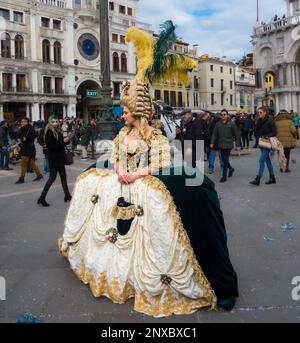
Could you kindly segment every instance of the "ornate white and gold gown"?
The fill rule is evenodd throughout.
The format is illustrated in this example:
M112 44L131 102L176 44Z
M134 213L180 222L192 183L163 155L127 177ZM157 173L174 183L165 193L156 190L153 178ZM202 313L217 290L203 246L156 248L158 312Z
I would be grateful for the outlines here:
M163 182L153 176L148 176L129 186L120 185L117 174L113 171L93 168L79 176L74 189L72 202L65 223L65 231L59 242L63 254L67 257L74 272L84 283L89 285L95 297L106 296L116 303L123 304L130 298L135 297L134 310L155 317L163 317L175 314L190 314L200 308L207 307L216 308L216 297L196 258L172 197ZM134 172L141 166L148 152L152 150L151 156L158 156L149 161L151 165L163 168L170 166L170 148L168 140L156 129L144 146L132 151L123 150L127 157L127 169ZM129 231L126 235L120 235L117 228L117 220L112 213L120 196L123 196L138 208ZM125 138L129 129L124 128L115 140L112 162L120 161ZM152 151L159 148L159 154Z

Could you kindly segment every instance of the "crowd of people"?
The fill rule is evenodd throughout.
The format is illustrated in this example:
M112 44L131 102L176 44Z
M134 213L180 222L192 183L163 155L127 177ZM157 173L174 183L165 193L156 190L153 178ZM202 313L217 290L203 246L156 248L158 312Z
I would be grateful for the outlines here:
M254 115L240 114L230 115L226 109L222 110L219 114L214 114L209 112L199 115L193 114L191 110L187 109L182 112L182 127L177 129L177 139L181 139L182 143L186 141L193 141L192 164L194 168L196 165L196 160L195 143L198 139L204 141L205 145L206 160L208 160L208 164L209 174L214 174L216 156L219 155L222 177L220 182L223 183L233 176L235 170L230 162L230 156L233 149L242 150L252 148L261 150L261 155L259 163L259 169L256 179L250 184L259 186L265 170L265 165L267 165L271 179L266 184L275 184L276 180L270 155L277 151L280 160L281 172L290 173L290 158L291 150L296 147L299 136L299 115L292 111L289 113L284 110L280 111L276 116L270 115L268 107L262 107L257 109L257 113ZM183 147L184 155L188 154ZM250 142L253 142L253 146L250 146Z
M299 136L299 115L293 112L281 111L276 116L270 115L267 108L263 107L258 109L255 115L240 114L230 115L226 109L216 114L207 112L200 115L194 113L189 109L185 109L181 114L181 127L177 128L177 139L183 143L183 155L185 161L190 154L192 166L196 167L197 158L196 153L196 141L204 141L205 153L209 174L214 174L216 157L219 156L222 173L221 183L225 182L234 175L235 170L230 161L232 149L241 150L252 148L260 148L261 152L257 176L250 184L259 186L265 170L266 165L271 176L267 184L275 184L276 180L271 158L273 150L283 151L285 157L281 157L281 172L290 173L291 150L296 147ZM15 160L21 160L21 175L15 184L24 184L26 172L36 174L34 181L39 181L44 178L39 168L35 162L36 158L35 139L42 146L44 155L44 173L50 175L39 203L48 206L45 197L59 172L65 194L65 201L69 201L70 195L67 185L64 166L72 164L74 153L79 144L81 148L81 160L88 160L88 146L95 141L99 135L100 129L96 120L91 119L86 123L83 119L73 118L57 119L52 116L46 125L42 120L31 124L27 117L11 125L6 121L0 122L0 141L1 169L8 171L14 170L9 165ZM156 117L150 122L151 126L162 131L165 136L163 123ZM116 125L115 135L125 126L124 121L121 116ZM193 141L191 151L187 152L184 147L185 141ZM275 142L271 140L277 136L277 147Z

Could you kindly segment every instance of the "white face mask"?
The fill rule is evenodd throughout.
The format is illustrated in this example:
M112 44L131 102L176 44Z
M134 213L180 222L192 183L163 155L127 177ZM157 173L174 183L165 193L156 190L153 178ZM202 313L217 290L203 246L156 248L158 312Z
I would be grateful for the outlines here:
M54 119L50 121L50 124L53 126L58 126L59 124L58 120Z

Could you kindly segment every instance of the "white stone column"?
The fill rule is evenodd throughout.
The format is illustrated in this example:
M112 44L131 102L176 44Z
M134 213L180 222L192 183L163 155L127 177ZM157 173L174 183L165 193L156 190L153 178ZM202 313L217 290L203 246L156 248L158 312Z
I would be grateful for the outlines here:
M240 90L237 90L236 93L236 103L237 109L240 109Z
M294 64L293 69L294 74L293 72L294 78L294 86L297 86L298 85L297 70L297 64Z
M67 113L68 117L76 117L76 106L75 104L69 103L67 109Z
M289 93L288 96L288 106L287 111L291 111L292 109L293 104L292 103L292 93Z
M275 110L276 114L281 110L280 107L280 105L279 94L275 94L275 102L276 106Z
M16 75L14 72L12 75L12 86L15 93L17 89L16 88L17 85L16 80Z
M41 120L45 120L44 108L44 104L41 104L41 116L40 114Z
M296 64L295 67L296 81L296 86L299 86L300 85L299 78L300 74L299 76L299 64Z
M63 104L63 118L67 117L66 116L67 111L66 110L66 106L67 105Z
M287 65L286 72L287 81L287 85L288 87L292 86L292 65Z
M288 111L288 94L284 94L284 109Z
M15 58L15 40L14 38L16 37L12 37L10 43L11 41L11 57L14 58Z
M32 121L38 121L40 118L39 108L39 104L38 103L34 103L32 107Z
M73 1L71 0L66 0L66 8L70 8L69 9L73 8Z
M37 41L36 36L38 31L36 26L37 14L33 12L33 13L30 14L30 39L26 40L31 44L29 51L31 52L31 57L33 61L36 61L37 59Z
M50 58L51 64L54 64L54 45L52 41L50 41Z
M29 118L30 116L30 106L27 102L26 104L26 117Z
M289 81L288 84L289 87L293 86L293 65L291 64L289 64L287 68L289 76L288 81Z
M62 45L62 61L67 64L69 65L73 65L75 56L74 55L74 29L73 24L74 26L74 21L72 17L68 17L67 19L66 17L66 29L64 33L64 41Z
M55 93L55 79L53 76L51 79L51 93L52 91L54 95Z
M0 121L4 120L3 105L4 104L0 104Z
M292 103L292 108L290 108L294 111L297 111L298 105L297 93L293 93L292 96L292 100L293 98Z

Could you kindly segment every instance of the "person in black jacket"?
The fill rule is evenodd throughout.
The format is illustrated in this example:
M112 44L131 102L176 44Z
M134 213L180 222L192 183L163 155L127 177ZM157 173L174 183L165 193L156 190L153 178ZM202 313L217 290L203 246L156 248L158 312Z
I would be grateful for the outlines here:
M0 163L1 161L0 169L3 169L9 171L13 170L13 169L9 167L9 161L10 157L9 152L10 148L9 139L9 125L7 121L2 121L0 124Z
M223 175L220 181L221 183L225 183L227 180L227 172L230 179L233 175L236 170L231 166L230 161L230 157L231 151L234 146L234 140L236 143L237 148L240 148L240 136L239 136L236 124L232 121L230 116L227 110L223 109L220 114L222 120L218 122L215 126L213 134L211 140L211 149L216 149L216 148L220 150L223 164Z
M15 184L23 184L25 178L27 166L29 164L31 168L35 173L37 177L32 181L39 181L43 179L43 177L39 169L34 160L36 152L35 146L34 142L37 136L37 135L33 127L29 123L29 118L25 118L21 120L21 127L17 134L17 138L22 142L19 145L20 149L21 163L21 176Z
M192 164L192 168L196 168L196 163L199 158L199 152L197 152L197 141L204 141L204 132L201 120L194 118L190 109L185 109L182 113L183 120L183 124L181 129L178 128L176 131L177 133L176 139L181 140L183 157L184 161L188 162L188 164ZM186 143L190 141L190 144Z
M242 138L242 145L244 149L249 149L250 139L250 132L252 125L250 117L246 115L245 117L241 118L240 124L241 122Z
M49 178L39 199L37 203L43 207L47 207L51 206L46 202L46 196L52 185L55 181L58 173L60 174L61 182L65 195L64 201L66 202L71 201L71 195L68 188L66 172L65 167L66 157L65 150L65 146L70 140L69 136L64 139L62 133L59 128L59 120L51 116L49 118L49 122L45 129L45 139L44 137L45 144L48 154L50 173Z
M276 126L273 119L268 112L268 108L264 107L258 108L258 118L256 126L256 134L258 138L263 138L267 139L272 137L276 137L277 133ZM276 180L274 171L272 163L270 158L270 154L271 150L264 148L260 148L261 152L259 163L259 171L255 179L249 183L255 186L260 186L260 181L263 176L266 164L269 171L270 176L270 180L265 184L269 185L276 184Z

